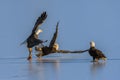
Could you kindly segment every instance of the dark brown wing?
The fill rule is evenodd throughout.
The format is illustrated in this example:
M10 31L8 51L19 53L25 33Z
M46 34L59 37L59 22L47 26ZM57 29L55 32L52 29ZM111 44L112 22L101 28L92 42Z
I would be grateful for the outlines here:
M71 51L67 50L57 50L56 53L71 53Z
M59 22L58 23L57 21L56 30L50 43L49 47L52 48L56 41L56 40L58 33L58 28Z
M21 45L26 43L27 42L29 41L27 40L34 38L35 31L37 30L39 25L42 24L47 17L47 16L46 12L43 12L40 17L39 16L35 24L31 34L25 41L21 43Z
M36 22L32 31L33 34L36 30L37 30L39 25L42 24L47 17L47 16L46 12L43 12L40 17L39 16Z
M71 51L71 53L83 53L89 51L89 49L85 50L81 50L77 51Z
M57 50L56 53L82 53L87 51L89 50L82 50L76 51L64 50Z
M95 52L98 58L102 58L102 57L106 58L106 57L103 53L103 52L97 49L96 48Z

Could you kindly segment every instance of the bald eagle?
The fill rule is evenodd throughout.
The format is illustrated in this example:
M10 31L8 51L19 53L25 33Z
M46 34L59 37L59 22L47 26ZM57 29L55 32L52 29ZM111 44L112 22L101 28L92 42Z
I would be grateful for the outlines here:
M56 29L56 30L50 42L49 46L45 46L41 48L37 47L35 47L35 50L40 52L39 53L35 55L38 57L39 57L51 54L52 53L70 53L72 51L66 50L59 50L59 45L60 44L56 43L56 41L58 34L58 28L59 22L57 22Z
M99 60L99 59L106 60L106 57L103 53L103 52L95 48L95 42L93 41L90 42L90 47L89 52L90 56L94 57L93 58L93 62L94 60L95 62Z
M32 59L32 48L37 45L42 44L44 42L46 42L39 39L38 38L39 33L43 31L42 30L37 28L39 28L39 24L40 25L44 22L47 17L47 16L46 12L43 12L40 17L39 16L35 24L31 34L30 35L22 44L25 44L23 43L27 42L27 47L29 51L29 55L27 59L29 60Z
M58 34L58 28L59 22L57 22L56 29L56 30L50 42L49 46L45 46L41 48L35 47L36 52L37 51L41 51L39 52L43 51L42 52L41 54L37 54L36 56L39 56L37 57L47 55L51 53L55 53L55 51L57 51L59 47L60 46L56 43L56 39Z
M77 51L63 50L59 50L59 45L60 44L56 43L56 41L58 34L58 27L59 21L56 26L56 30L50 42L49 46L45 46L41 48L37 47L35 47L35 50L40 52L39 53L35 55L38 57L39 57L51 54L52 53L82 53L87 51L89 50L82 50L84 51L81 50Z

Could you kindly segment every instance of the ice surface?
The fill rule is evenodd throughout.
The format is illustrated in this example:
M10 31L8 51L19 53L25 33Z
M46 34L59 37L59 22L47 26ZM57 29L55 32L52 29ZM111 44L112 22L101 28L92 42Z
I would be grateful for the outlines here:
M96 62L91 62L91 59L81 59L76 57L78 56L72 58L71 54L68 54L64 57L65 56L54 56L56 54L52 55L53 57L48 56L43 58L40 60L39 60L35 58L30 62L25 59L27 58L0 58L0 79L3 80L116 80L120 79L119 73L120 75L120 68L119 70L120 65L120 61L118 58L117 60L113 59L108 59L105 63L104 61ZM68 55L68 57L66 56Z

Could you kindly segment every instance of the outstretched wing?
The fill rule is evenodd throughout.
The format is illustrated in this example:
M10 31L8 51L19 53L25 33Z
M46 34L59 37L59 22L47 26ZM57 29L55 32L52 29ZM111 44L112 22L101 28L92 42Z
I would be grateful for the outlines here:
M39 16L36 22L32 31L33 34L38 28L38 26L42 24L47 17L47 16L46 12L43 12L40 17Z
M58 23L57 21L56 30L50 43L49 47L52 48L56 41L56 40L58 33L58 28L59 22Z
M71 53L73 51L65 50L57 50L56 53Z
M37 30L39 25L42 24L47 17L47 16L46 12L43 12L40 17L39 16L35 24L31 34L25 41L21 43L21 45L26 43L28 38L30 38L32 35L33 37L33 35L36 31Z
M60 53L83 53L87 51L88 51L88 49L86 50L82 50L76 51L64 50L58 50L55 52Z
M83 53L89 51L89 49L85 50L81 50L77 51L72 51L69 53Z
M83 53L88 51L88 49L86 50L82 50L76 51L64 50L58 50L55 52L60 53Z

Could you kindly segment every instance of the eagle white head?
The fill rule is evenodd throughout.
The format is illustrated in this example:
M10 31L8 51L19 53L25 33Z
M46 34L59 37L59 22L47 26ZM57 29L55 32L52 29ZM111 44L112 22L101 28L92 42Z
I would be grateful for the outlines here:
M57 43L55 43L53 47L57 50L59 49L59 44Z
M93 41L90 42L90 47L95 47L95 42Z
M40 29L39 29L36 31L36 35L39 35L39 33L44 32Z

